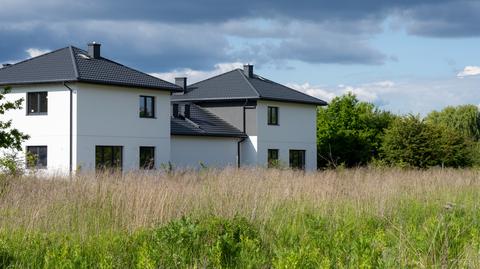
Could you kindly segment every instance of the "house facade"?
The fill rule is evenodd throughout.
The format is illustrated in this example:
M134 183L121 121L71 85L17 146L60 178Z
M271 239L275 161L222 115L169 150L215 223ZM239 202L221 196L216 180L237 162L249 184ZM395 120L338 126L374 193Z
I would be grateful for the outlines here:
M79 170L90 170L100 167L116 167L125 170L132 170L147 166L157 167L170 161L170 93L179 90L178 86L129 68L102 57L99 44L90 44L88 52L71 46L0 69L0 86L12 86L11 92L5 97L9 100L17 100L21 98L25 100L23 109L9 112L3 115L4 119L13 119L14 127L31 136L23 145L26 152L36 156L34 164L26 164L56 173L64 173Z
M13 89L5 98L11 100L25 99L23 109L8 112L1 117L13 120L14 127L31 136L23 145L25 151L36 158L26 163L27 167L46 169L50 172L67 173L82 170L93 170L99 168L118 168L124 171L159 168L167 164L183 168L239 166L267 166L274 163L296 168L312 170L316 168L315 118L317 105L326 105L322 101L253 74L253 66L247 65L244 70L237 69L213 78L187 86L186 78L178 78L175 84L151 76L102 57L99 44L91 43L86 51L70 46L0 69L0 87L9 86Z
M172 96L173 100L179 102L189 102L205 109L214 114L245 133L246 137L239 142L239 166L278 166L312 170L316 169L316 107L326 105L324 101L302 93L254 74L252 65L245 65L243 70L237 69L231 71L188 86L182 93L177 93Z

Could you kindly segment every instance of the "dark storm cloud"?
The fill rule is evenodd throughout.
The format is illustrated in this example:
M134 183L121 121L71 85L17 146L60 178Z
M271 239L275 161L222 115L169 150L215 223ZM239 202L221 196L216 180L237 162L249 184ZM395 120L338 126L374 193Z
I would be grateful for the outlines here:
M233 61L256 61L297 60L316 63L365 64L380 64L393 55L386 55L369 44L369 39L382 31L381 24L390 16L397 16L410 33L423 36L449 37L480 36L479 22L480 4L476 1L429 0L424 1L404 0L387 1L381 0L347 1L294 1L278 0L236 1L214 0L197 1L191 0L161 1L99 0L44 0L40 1L22 0L0 0L0 61L26 58L25 50L29 48L53 49L72 44L83 47L89 41L95 40L103 43L105 54L114 59L150 72L186 67L197 69L210 68L214 63ZM266 22L266 28L259 27Z

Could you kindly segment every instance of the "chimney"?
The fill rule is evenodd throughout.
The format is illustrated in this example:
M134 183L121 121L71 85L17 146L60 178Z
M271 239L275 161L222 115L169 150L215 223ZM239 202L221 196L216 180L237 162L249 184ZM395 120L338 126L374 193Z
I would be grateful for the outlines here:
M177 104L173 104L172 107L173 111L172 113L174 118L179 118L179 105Z
M184 90L186 90L187 86L187 77L176 77L175 79L175 83L176 85L181 87Z
M101 53L100 46L102 45L95 42L93 42L88 44L88 54L91 58L95 59L99 59L101 57Z
M190 104L185 104L184 107L184 114L183 116L188 119L190 118Z
M248 78L252 78L253 76L253 65L247 64L245 65L244 66L244 70L243 68L244 75L248 77Z

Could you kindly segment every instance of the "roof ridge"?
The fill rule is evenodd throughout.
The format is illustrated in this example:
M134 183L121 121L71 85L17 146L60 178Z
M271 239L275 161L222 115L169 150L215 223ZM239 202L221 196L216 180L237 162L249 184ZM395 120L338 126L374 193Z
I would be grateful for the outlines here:
M33 57L23 60L7 66L3 68L0 69L4 70L20 64L36 59L47 55L52 54L65 49L68 49L68 47L63 47L43 54Z
M256 89L250 82L243 72L242 73L241 69L237 69L240 73L241 77L242 76L253 91L257 93L258 97L260 98L262 97L258 91Z
M296 90L292 88L282 84L276 82L258 75L255 75L257 78L257 79L262 79L270 83L272 83L278 85L279 85L288 89L296 92L308 97L316 99L320 101L321 101L326 104L326 102L325 101L313 96L309 95L298 90Z
M188 88L189 86L193 86L197 84L202 83L209 80L222 76L235 71L238 70L242 70L238 68L235 68L235 69L219 74L208 78L197 82L192 84L187 87Z
M78 66L76 58L73 51L73 46L71 45L70 44L69 48L71 56L73 66L75 77L78 81L79 77Z

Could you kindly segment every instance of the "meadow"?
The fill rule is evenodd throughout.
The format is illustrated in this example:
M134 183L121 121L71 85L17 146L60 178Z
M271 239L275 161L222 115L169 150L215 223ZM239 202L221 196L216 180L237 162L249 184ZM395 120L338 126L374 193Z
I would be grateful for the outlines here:
M297 171L268 169L230 169L220 170L182 171L145 173L139 172L123 174L83 174L71 179L59 176L46 179L33 176L18 178L3 177L0 181L0 268L480 268L480 169L431 169L425 170L382 168L341 169L307 173Z

